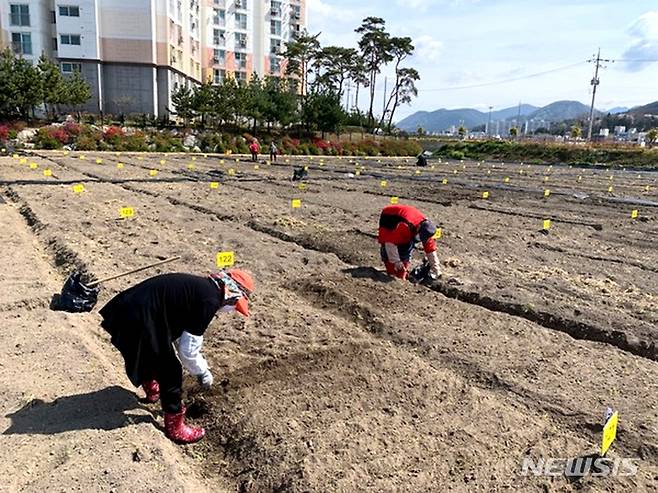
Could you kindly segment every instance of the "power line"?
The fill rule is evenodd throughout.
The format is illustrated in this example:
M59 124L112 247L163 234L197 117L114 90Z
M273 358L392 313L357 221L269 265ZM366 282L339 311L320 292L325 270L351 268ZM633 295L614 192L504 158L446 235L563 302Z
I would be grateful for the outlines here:
M560 67L545 71L512 78L489 82L477 84L461 86L454 86L442 88L428 89L419 89L419 91L428 92L434 92L458 90L485 87L503 84L516 81L528 79L566 70L583 65L588 61L581 61L576 63Z

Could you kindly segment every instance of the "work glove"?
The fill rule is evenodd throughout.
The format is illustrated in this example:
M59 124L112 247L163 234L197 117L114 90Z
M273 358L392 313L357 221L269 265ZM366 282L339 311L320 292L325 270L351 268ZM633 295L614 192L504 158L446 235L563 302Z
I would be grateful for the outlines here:
M427 254L427 259L430 266L430 273L435 279L440 277L442 273L441 270L440 263L438 257L437 250Z
M214 380L212 373L208 370L205 371L205 372L197 376L197 380L199 384L202 388L206 390L210 388L213 384Z

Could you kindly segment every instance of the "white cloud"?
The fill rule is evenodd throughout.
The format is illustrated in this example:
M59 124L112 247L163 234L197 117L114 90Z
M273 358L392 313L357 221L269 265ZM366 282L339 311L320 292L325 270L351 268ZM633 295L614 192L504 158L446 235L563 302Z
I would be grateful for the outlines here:
M416 49L415 56L420 58L420 62L427 60L428 61L437 61L443 50L443 43L429 35L423 35L418 37L413 41Z
M650 11L643 14L630 25L627 31L633 39L631 43L624 52L623 58L631 61L624 64L624 67L629 71L639 71L650 65L646 62L642 62L642 60L658 60L658 11Z

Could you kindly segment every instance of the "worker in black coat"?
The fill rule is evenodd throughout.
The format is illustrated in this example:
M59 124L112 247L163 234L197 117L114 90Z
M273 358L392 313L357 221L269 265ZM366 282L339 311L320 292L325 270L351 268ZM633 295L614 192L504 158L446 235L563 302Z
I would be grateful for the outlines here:
M184 420L185 408L181 401L182 391L182 365L195 376L203 387L208 388L213 384L213 376L201 351L205 331L218 311L236 311L248 317L248 299L254 288L253 280L249 274L238 268L213 274L206 277L182 273L162 274L146 280L118 294L100 310L103 320L101 325L111 336L111 342L121 353L124 359L127 376L135 386L143 386L148 402L160 400L165 414L165 432L170 439L180 443L190 443L200 440L205 434L204 428L187 426Z

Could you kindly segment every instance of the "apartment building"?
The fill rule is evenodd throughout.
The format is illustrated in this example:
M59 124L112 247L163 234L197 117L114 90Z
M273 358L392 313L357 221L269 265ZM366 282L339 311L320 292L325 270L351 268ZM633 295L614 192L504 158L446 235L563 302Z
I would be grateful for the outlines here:
M164 116L172 109L171 95L179 86L211 81L217 83L230 76L245 82L252 74L279 76L284 68L280 53L286 43L302 31L306 23L305 0L0 0L0 45L8 46L34 64L43 53L56 61L65 75L78 70L92 87L92 98L85 109L92 112L119 113L145 113Z

